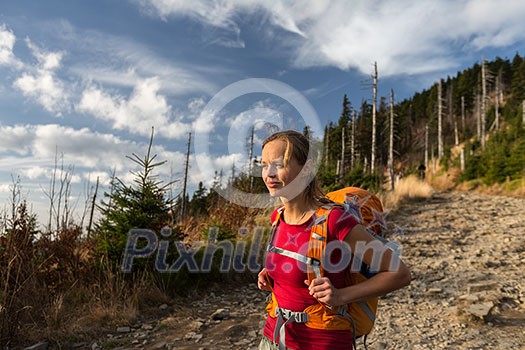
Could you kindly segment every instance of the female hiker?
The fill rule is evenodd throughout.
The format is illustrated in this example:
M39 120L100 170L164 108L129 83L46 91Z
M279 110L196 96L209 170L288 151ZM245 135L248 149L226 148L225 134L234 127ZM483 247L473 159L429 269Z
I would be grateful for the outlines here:
M315 267L307 257L308 248L312 227L320 221L316 214L320 207L327 206L315 175L313 161L309 156L309 140L300 133L290 130L275 133L262 143L262 177L271 196L280 198L283 206L272 213L272 222L278 221L266 258L265 267L258 275L258 287L263 290L271 291L273 298L267 308L269 312L264 329L264 335L259 346L259 350L274 349L351 349L354 342L353 331L356 327L343 311L346 304L362 301L380 296L409 284L411 278L409 270L393 252L371 234L341 207L332 207L327 219L327 247L340 244L341 249L333 249L329 258L331 269L326 268L323 277L319 274L308 283L307 270ZM364 246L373 248L364 251L360 258L368 266L376 265L377 274L361 283L348 285L345 281L345 268L336 265L345 259L345 252L353 252Z

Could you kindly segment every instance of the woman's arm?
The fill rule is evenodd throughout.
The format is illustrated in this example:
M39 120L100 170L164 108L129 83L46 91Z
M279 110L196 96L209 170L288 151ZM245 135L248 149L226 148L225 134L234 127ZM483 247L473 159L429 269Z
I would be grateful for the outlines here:
M364 226L356 225L345 237L344 242L348 244L351 252L354 256L359 258L366 264L372 268L377 274L369 279L357 284L352 285L339 289L335 288L327 277L317 278L313 280L309 285L310 294L322 302L335 307L353 302L364 300L371 298L380 296L392 291L403 287L409 284L411 279L410 271L398 256L389 248L365 230Z

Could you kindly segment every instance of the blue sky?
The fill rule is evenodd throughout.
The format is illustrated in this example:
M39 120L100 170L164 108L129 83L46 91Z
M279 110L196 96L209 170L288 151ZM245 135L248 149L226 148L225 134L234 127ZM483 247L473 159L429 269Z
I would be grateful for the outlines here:
M35 210L42 218L49 206L45 195L57 154L66 169L71 169L72 197L78 211L82 211L88 190L98 176L103 186L108 184L111 171L123 179L130 179L131 162L124 156L133 153L144 155L152 125L155 129L154 152L167 163L160 171L164 179L178 178L183 170L185 146L189 132L197 132L197 142L207 143L192 145L190 188L203 181L209 185L215 170L229 170L233 161L240 167L246 159L246 141L251 126L255 126L257 142L268 133L268 124L302 130L305 117L289 99L287 93L240 92L219 110L209 111L206 105L232 84L251 78L272 79L261 81L273 92L273 82L286 84L290 93L299 93L313 109L320 126L338 119L343 95L347 94L355 107L364 99L371 99L371 77L374 61L379 65L379 96L387 96L392 88L398 101L427 88L441 77L452 76L485 57L490 60L495 57L512 58L516 52L524 55L525 33L523 29L525 2L488 0L454 1L259 1L97 0L0 1L0 199L7 204L13 175L21 178L24 194Z

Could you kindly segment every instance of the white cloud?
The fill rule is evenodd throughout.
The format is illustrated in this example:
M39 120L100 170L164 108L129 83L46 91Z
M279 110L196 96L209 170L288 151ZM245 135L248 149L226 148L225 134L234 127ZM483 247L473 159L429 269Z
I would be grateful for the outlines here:
M215 127L216 123L218 120L218 114L220 111L203 110L196 118L193 122L192 125L193 130L197 130L200 133L210 133Z
M0 193L6 185L10 174L21 176L23 188L32 191L31 203L36 204L41 214L46 212L46 202L44 193L42 200L38 200L38 194L49 187L49 180L56 168L58 177L66 175L62 171L67 171L71 180L73 196L82 192L82 183L85 193L87 184L93 187L98 176L100 180L99 192L104 190L104 186L108 186L112 171L118 177L129 183L134 180L134 175L129 170L138 170L138 166L126 157L135 154L142 158L147 150L148 144L123 139L111 134L106 134L92 131L86 128L79 129L53 124L45 125L30 125L0 126L0 139L9 141L1 143L0 156ZM163 165L157 168L155 172L166 184L171 177L172 170L178 178L182 171L185 157L182 153L169 150L163 146L154 144L152 148L152 154L158 154L156 161L168 161ZM24 145L24 151L20 152L20 145ZM21 155L12 155L16 153Z
M26 96L34 99L43 106L46 110L59 116L69 108L68 101L69 97L63 82L55 76L55 71L60 68L63 55L61 52L44 52L35 45L27 38L26 43L33 55L37 59L38 63L33 72L24 72L21 77L15 80L13 85L20 90Z
M3 183L1 183L0 186L0 193L4 194L8 194L11 193L12 190L11 185Z
M13 52L14 45L16 41L16 37L12 31L8 29L5 24L0 24L0 66L4 65L16 68L21 68L22 64L15 56Z
M72 34L65 38L71 54L83 58L78 61L73 62L68 71L80 77L84 80L117 87L134 87L141 82L152 77L158 78L164 92L179 96L197 93L212 93L217 90L216 82L209 75L219 72L223 75L229 71L223 68L203 67L196 66L194 62L186 62L176 57L164 57L151 49L148 46L125 37L113 35L96 31L88 31L78 32L72 31Z
M201 97L197 97L199 98L194 98L189 101L188 106L188 110L195 115L197 115L203 108L206 104L206 101Z
M94 167L115 168L118 170L124 168L124 156L137 147L135 143L122 140L115 136L110 134L104 134L93 132L86 128L80 129L79 130L54 124L34 126L34 140L32 146L32 155L37 158L54 159L57 152L64 155L64 163L82 167Z
M111 182L111 173L108 171L91 171L89 172L84 172L82 176L82 177L92 185L96 184L97 178L99 182L99 185L105 186L109 186Z
M151 78L142 81L136 85L128 99L119 95L112 95L102 89L91 86L84 91L81 99L77 107L77 110L84 113L88 113L100 119L110 122L113 128L120 130L128 130L132 133L145 136L149 136L151 132L151 127L154 127L157 133L164 136L177 139L182 138L190 131L191 126L173 118L171 107L168 103L166 96L159 93L161 86L158 78Z
M299 2L277 1L268 2L263 0L219 2L193 1L190 5L180 1L160 0L142 0L142 6L165 19L171 16L189 16L205 24L230 31L232 35L238 35L241 14L252 14L266 11L268 20L287 32L297 34L296 40L282 40L291 53L291 60L297 67L334 66L345 70L353 68L370 75L373 62L377 60L381 75L415 74L439 71L456 67L461 57L452 54L454 49L465 53L516 44L525 41L522 22L525 15L525 1L511 0L502 5L498 0L428 1L348 1L344 0ZM272 39L272 45L280 41Z
M212 183L216 174L215 171L218 175L222 170L223 174L223 181L227 183L227 178L231 176L232 165L235 163L237 176L240 172L240 168L244 166L242 161L243 155L238 153L224 155L217 157L212 157L211 155L204 153L195 154L191 159L190 175L189 177L192 184L197 184L202 181L208 188Z
M30 166L30 167L23 169L22 169L21 173L25 176L31 180L37 179L38 178L47 178L47 176L51 173L51 169L40 166Z
M141 158L147 150L146 144L121 139L113 135L97 133L85 128L81 129L75 129L54 124L46 125L29 125L0 128L0 139L9 134L19 135L20 140L15 140L14 135L8 145L4 144L0 154L0 169L4 169L3 173L9 172L20 175L31 183L43 183L47 186L55 168L71 172L71 183L78 184L89 181L93 185L99 176L101 185L108 186L110 179L110 173L115 171L116 176L127 181L131 182L134 176L129 170L137 170L137 165L125 157L135 153ZM182 171L185 157L182 153L171 151L160 145L153 145L151 154L157 154L156 160L167 162L162 166L157 168L156 172L167 182L171 177L179 177ZM16 150L22 141L27 145L26 154L22 157L15 157L7 155ZM16 130L25 129L25 132L12 133Z
M0 152L14 152L21 155L27 155L30 149L33 136L31 131L28 127L24 126L16 125L18 126L0 126L0 138L2 141L0 144Z
M55 172L55 169L51 167L35 166L29 166L25 168L22 168L19 170L20 174L30 180L47 180L52 179L54 175L56 179L69 179L71 184L77 184L81 183L81 177L75 173L74 169L71 165L66 167L64 164L64 168L58 167Z

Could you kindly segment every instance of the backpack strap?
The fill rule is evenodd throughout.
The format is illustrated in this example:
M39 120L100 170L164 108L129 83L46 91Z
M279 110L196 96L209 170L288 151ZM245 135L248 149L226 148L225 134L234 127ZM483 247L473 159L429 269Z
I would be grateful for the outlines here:
M308 281L310 282L315 278L321 277L325 274L321 264L328 238L328 216L335 207L342 207L342 206L333 202L325 203L316 210L314 223L312 227L309 242L307 256L313 260L318 262L318 264L312 265L307 265L307 269Z
M324 275L324 271L322 267L323 256L326 246L328 238L328 221L329 215L334 208L338 207L346 210L347 207L334 202L330 202L322 205L316 212L316 218L312 227L308 250L308 257L318 261L320 266L315 266L307 265L308 282L310 282L315 278L321 277ZM347 318L351 321L352 329L352 337L353 349L356 349L355 324L353 317L348 313L346 305L342 305L335 311L340 315ZM320 302L326 309L333 310L332 306Z
M272 224L272 226L269 244L268 243L266 251L282 255L296 260L300 262L304 263L308 266L320 266L320 261L318 260L302 254L288 250L278 247L273 244L274 239L277 229L284 207L277 208L276 216Z
M297 323L303 323L308 322L309 318L307 313L303 312L297 312L279 307L277 302L277 306L275 310L275 316L278 318L274 329L273 342L278 344L278 350L286 350L285 336L286 336L285 330L287 325L294 322ZM320 262L312 259L304 255L281 248L277 247L273 245L274 238L284 207L277 208L276 216L272 224L270 239L269 243L267 247L267 252L271 252L289 257L304 263L308 266L311 264L320 264ZM273 294L273 288L270 283L270 287ZM268 278L266 279L270 282Z

